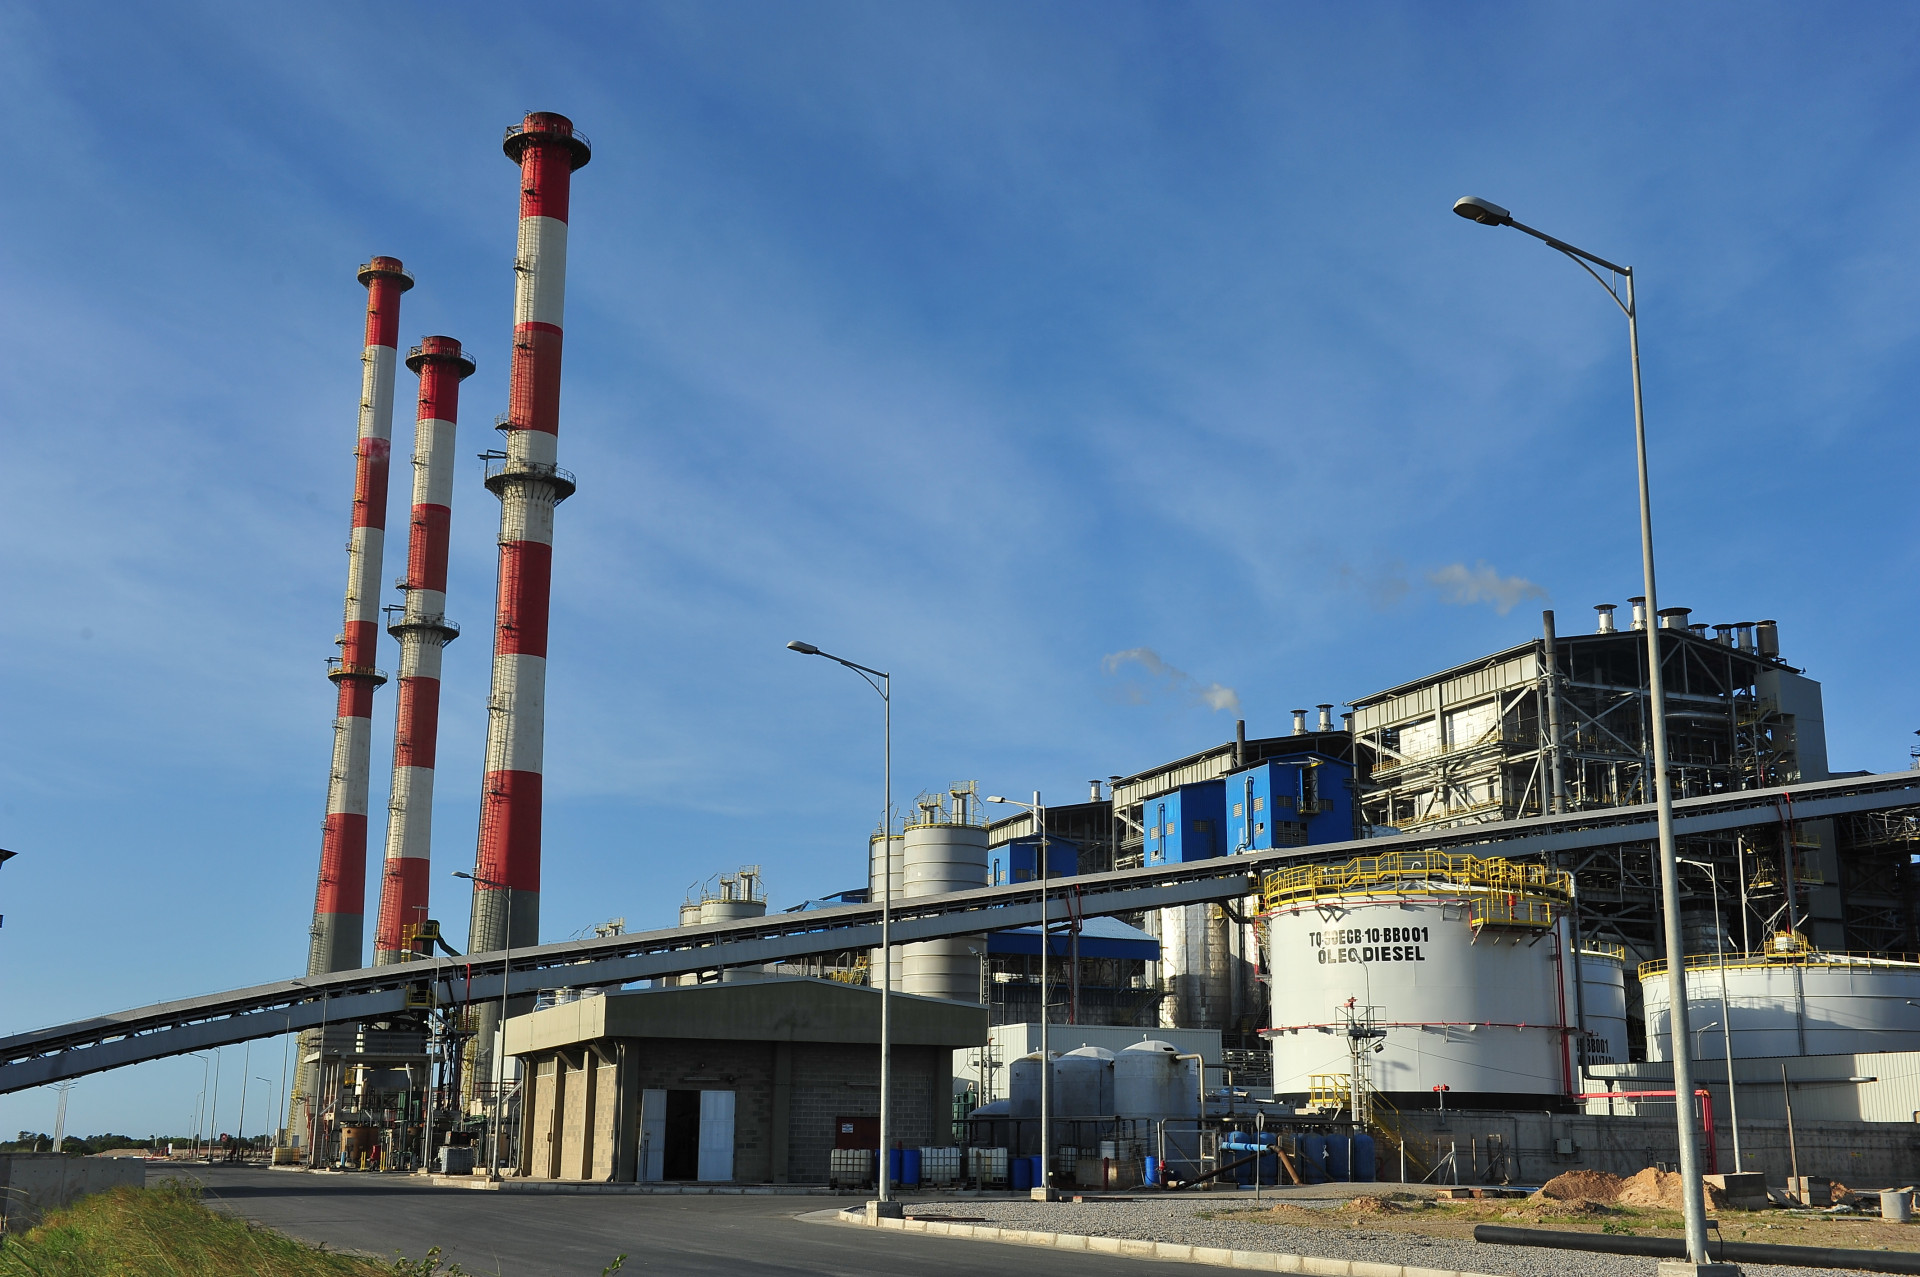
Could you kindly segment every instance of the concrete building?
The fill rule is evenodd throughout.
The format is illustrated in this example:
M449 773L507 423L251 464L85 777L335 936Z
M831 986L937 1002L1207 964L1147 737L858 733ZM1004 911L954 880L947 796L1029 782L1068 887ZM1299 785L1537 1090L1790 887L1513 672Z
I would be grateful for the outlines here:
M879 991L829 980L794 978L624 992L572 1001L508 1020L507 1051L519 1060L524 1081L518 1173L537 1180L826 1183L831 1149L845 1145L843 1129L866 1134L879 1114ZM904 1147L950 1146L952 1052L985 1042L987 1010L977 1005L894 994L892 1137Z

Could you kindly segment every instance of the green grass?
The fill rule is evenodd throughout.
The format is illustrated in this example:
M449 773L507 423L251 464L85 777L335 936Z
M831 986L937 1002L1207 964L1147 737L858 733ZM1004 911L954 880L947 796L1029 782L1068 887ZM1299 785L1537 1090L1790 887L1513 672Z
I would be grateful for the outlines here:
M123 1187L85 1198L50 1216L30 1233L0 1240L0 1277L254 1277L257 1273L285 1277L392 1277L397 1273L460 1277L457 1267L439 1268L437 1255L418 1263L392 1264L328 1252L263 1227L211 1211L200 1200L197 1184L170 1178L143 1189Z

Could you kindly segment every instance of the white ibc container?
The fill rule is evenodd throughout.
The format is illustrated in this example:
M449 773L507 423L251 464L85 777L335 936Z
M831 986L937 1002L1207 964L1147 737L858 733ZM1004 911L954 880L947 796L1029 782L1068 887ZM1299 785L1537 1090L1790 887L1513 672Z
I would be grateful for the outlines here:
M1755 956L1727 955L1725 976L1729 1026L1735 1058L1920 1050L1920 1027L1909 1000L1920 1003L1920 963L1799 950ZM1700 1027L1720 1021L1721 971L1716 955L1694 955L1687 958L1686 986L1697 1059L1725 1059L1724 1039L1719 1028L1701 1032ZM1641 970L1649 1062L1671 1060L1669 983L1665 963L1647 963Z
M1587 1063L1628 1063L1628 1035L1624 957L1622 953L1585 949L1579 953L1580 979L1587 1032L1605 1044L1589 1054Z
M946 1186L953 1184L960 1176L960 1150L956 1147L923 1147L919 1150L921 1158L921 1183L925 1185Z
M1113 1058L1114 1112L1122 1118L1195 1118L1199 1117L1200 1060L1179 1058L1178 1048L1164 1041L1148 1040L1130 1045Z
M871 1183L873 1179L874 1154L872 1150L852 1149L832 1149L830 1153L830 1179L832 1187L857 1187Z
M1106 1117L1114 1114L1113 1053L1098 1047L1084 1046L1059 1056L1055 1061L1052 1103L1053 1112L1059 1117Z
M1002 1185L1008 1181L1008 1150L1004 1148L972 1148L968 1151L968 1169L967 1178L985 1186Z
M1350 1075L1347 1007L1355 1007L1385 1034L1367 1058L1368 1080L1378 1091L1430 1101L1433 1088L1446 1085L1454 1096L1525 1098L1566 1094L1574 1065L1574 978L1566 954L1566 877L1538 866L1436 853L1397 853L1344 865L1304 867L1269 876L1269 937L1275 1095L1304 1095L1317 1075ZM1292 893L1276 889L1276 880L1293 880Z

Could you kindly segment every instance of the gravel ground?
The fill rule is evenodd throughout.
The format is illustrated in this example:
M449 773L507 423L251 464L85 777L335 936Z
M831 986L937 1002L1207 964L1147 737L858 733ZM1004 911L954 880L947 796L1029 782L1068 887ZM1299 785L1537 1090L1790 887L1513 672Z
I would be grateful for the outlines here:
M1560 1277L1651 1277L1657 1269L1657 1259L1487 1244L1338 1225L1327 1229L1200 1218L1199 1213L1252 1209L1251 1195L1220 1193L1201 1198L1140 1197L1127 1202L1045 1203L988 1197L951 1198L907 1203L907 1213L946 1216L995 1226L1286 1253L1519 1277L1550 1273ZM1741 1265L1748 1277L1845 1277L1856 1270L1818 1269L1764 1265ZM1337 1205L1337 1199L1320 1190L1318 1198L1285 1194L1290 1206Z

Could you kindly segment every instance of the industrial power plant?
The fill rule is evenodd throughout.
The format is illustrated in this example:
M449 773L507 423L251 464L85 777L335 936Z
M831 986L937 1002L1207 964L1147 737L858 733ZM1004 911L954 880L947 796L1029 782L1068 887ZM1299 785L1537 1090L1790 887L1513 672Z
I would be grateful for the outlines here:
M1920 1116L1920 975L1912 861L1920 846L1920 772L1871 775L1830 769L1820 683L1792 664L1775 620L1694 623L1689 608L1600 603L1587 632L1563 632L1549 611L1499 652L1291 713L1291 722L1162 762L1086 758L1087 791L1064 803L983 793L974 778L933 777L874 826L844 830L843 890L811 901L772 902L759 864L704 863L673 927L543 943L541 912L545 692L555 510L576 488L558 453L569 199L592 149L566 116L536 111L505 133L520 198L509 394L483 480L500 505L491 686L442 686L442 649L460 635L447 594L461 387L476 359L454 336L425 336L401 357L401 303L417 281L395 257L370 256L344 623L328 671L338 702L306 977L0 1038L0 1092L222 1044L298 1031L298 1070L274 1161L319 1170L639 1185L817 1185L880 1195L919 1186L1039 1193L1382 1180L1458 1184L1541 1183L1564 1171L1699 1163L1730 1192L1757 1180L1813 1202L1824 1176L1895 1183L1920 1177L1906 1132ZM429 901L439 709L448 699L486 706L485 761L466 953L446 941ZM394 404L402 365L418 379L411 501L398 603L382 603ZM365 919L381 623L398 646L391 786L370 951ZM854 669L891 703L889 676L795 640L789 647Z

